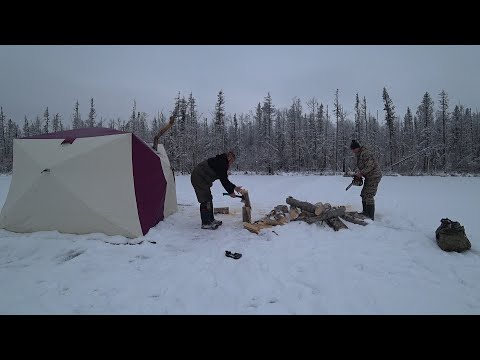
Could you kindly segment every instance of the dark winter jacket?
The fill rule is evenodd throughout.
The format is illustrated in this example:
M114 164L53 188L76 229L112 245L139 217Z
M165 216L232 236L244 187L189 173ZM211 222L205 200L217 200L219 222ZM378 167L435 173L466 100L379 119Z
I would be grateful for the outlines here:
M234 192L235 184L231 183L228 179L228 174L227 172L229 167L228 163L228 159L226 154L220 154L207 160L208 164L214 171L216 175L216 179L219 179L226 191L230 194Z
M228 179L228 160L226 154L220 154L208 159L204 161L197 165L192 174L193 178L201 180L199 185L204 184L211 188L215 180L219 179L226 191L230 194L234 192L235 184L231 183ZM195 183L199 181L196 179Z

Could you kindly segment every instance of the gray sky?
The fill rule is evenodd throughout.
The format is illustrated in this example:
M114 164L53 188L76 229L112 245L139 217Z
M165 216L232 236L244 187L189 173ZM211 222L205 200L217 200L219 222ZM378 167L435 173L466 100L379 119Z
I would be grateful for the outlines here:
M408 105L414 112L426 91L430 92L438 108L438 95L443 88L449 94L451 111L459 102L468 107L480 108L480 46L360 45L318 45L266 46L262 45L120 46L63 46L0 46L0 103L7 117L22 124L25 114L29 120L42 114L48 105L50 114L61 113L64 123L70 123L75 101L79 101L82 120L88 116L90 98L94 98L98 120L120 117L127 120L135 98L138 111L146 111L151 121L155 114L163 109L167 115L172 108L178 92L186 96L191 92L197 101L199 112L210 119L219 90L223 90L226 98L226 113L249 113L270 92L275 108L290 107L293 97L299 97L306 111L306 100L314 97L332 109L335 91L339 88L339 100L352 118L356 92L366 97L369 110L383 119L382 88L386 87L399 115L403 118Z

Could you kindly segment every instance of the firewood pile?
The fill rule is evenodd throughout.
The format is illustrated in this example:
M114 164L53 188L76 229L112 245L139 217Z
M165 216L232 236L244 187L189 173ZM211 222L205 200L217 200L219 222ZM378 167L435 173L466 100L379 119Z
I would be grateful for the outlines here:
M285 224L292 221L303 221L309 224L321 224L325 223L336 231L348 228L344 221L364 226L369 223L363 221L366 217L356 212L347 212L345 206L332 206L328 203L323 203L319 202L314 204L307 202L297 200L290 196L286 199L286 203L291 206L283 205L278 205L262 218L256 221L252 224L248 222L244 222L244 228L254 233L258 234L262 229Z

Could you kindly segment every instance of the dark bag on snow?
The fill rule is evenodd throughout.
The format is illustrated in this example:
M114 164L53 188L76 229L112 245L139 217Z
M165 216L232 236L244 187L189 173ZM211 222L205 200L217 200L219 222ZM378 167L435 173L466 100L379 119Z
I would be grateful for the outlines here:
M460 252L471 249L471 244L467 237L465 233L465 229L459 222L453 221L447 218L443 218L445 219L441 219L441 225L437 228L436 232L436 240L439 247L443 250L448 252L453 251Z

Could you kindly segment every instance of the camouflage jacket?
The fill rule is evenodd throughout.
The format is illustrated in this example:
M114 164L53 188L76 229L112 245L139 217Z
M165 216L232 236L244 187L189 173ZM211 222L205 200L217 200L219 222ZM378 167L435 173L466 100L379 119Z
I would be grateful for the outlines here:
M380 168L377 161L374 156L366 147L362 146L359 151L356 155L357 159L357 167L365 178L374 178L381 177L382 175Z

